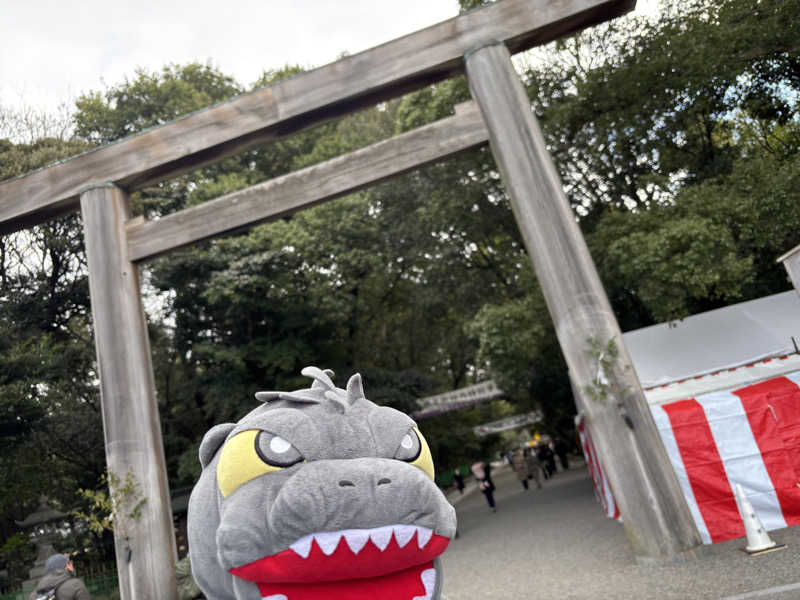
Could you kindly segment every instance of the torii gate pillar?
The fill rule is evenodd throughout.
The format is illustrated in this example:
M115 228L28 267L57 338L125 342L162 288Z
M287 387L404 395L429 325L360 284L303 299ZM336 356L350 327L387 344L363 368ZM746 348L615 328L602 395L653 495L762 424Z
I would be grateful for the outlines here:
M584 409L623 517L624 527L638 559L646 560L675 556L702 543L669 461L622 339L620 330L580 230L568 202L526 93L514 69L508 48L502 42L490 42L465 53L466 70L472 95L479 105L489 131L490 144L511 200L514 213L547 303L566 362L579 390L592 385L598 369L597 356L592 356L590 340L614 341L619 351L618 359L606 373L612 389L621 390L616 397L594 400L584 397Z
M138 521L128 524L126 532L115 526L115 545L121 598L140 600L178 600L175 570L176 550L169 491L146 321L141 301L138 268L128 260L125 224L130 217L128 194L119 187L109 184L94 187L82 193L80 201L89 274L90 291L98 365L107 463L109 470L124 481L127 473L132 470L145 501Z

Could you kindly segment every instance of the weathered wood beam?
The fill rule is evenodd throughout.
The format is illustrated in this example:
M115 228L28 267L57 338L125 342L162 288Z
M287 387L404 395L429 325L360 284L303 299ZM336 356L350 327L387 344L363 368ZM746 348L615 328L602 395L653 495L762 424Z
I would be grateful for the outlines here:
M466 70L472 95L479 104L490 133L490 144L511 200L512 207L548 307L572 379L578 390L594 389L596 398L583 397L583 408L610 479L627 534L638 559L661 559L685 552L702 544L624 345L619 327L581 232L577 225L524 88L515 72L509 51L500 41L475 50L465 56ZM613 358L609 342L615 343L619 356L604 369L609 383L597 383L601 353ZM593 339L602 345L595 349Z
M145 503L141 506L141 515L136 521L127 517L137 498L128 497L121 521L115 522L115 543L121 600L178 600L175 570L176 549L167 476L146 321L140 297L138 270L127 258L124 224L129 218L128 194L114 186L99 186L81 194L81 203L100 384L101 401L108 469L124 483L128 472L133 473Z
M0 234L11 232L77 209L79 193L91 185L112 182L131 191L211 163L283 135L424 86L462 71L462 55L471 47L488 39L503 40L514 53L541 44L630 11L636 0L503 0L295 77L186 116L169 123L18 178L0 184Z
M387 179L484 144L488 141L488 133L477 106L473 101L456 106L456 115L336 158L221 197L153 221L133 221L127 226L128 244L128 258L132 261L142 261L201 240L238 231L258 223L284 216L328 200L345 195Z

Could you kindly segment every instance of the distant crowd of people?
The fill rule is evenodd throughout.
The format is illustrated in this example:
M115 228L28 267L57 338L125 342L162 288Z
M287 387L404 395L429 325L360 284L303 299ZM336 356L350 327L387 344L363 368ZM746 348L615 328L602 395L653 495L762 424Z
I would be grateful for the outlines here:
M530 483L532 479L539 490L542 486L542 479L550 479L557 471L556 458L560 462L562 470L569 470L568 452L569 448L566 442L559 438L555 438L548 442L541 442L533 446L521 446L507 452L505 457L513 468L519 481L525 490L529 489ZM492 465L490 461L479 460L471 465L470 470L486 500L489 507L493 513L497 511L496 503L494 497L495 486L491 476ZM453 476L454 484L459 493L463 493L465 485L464 476L459 469L455 469Z
M568 450L567 444L558 437L549 442L542 442L532 447L528 446L520 447L508 453L508 460L514 469L525 490L529 489L529 480L534 479L538 488L542 488L541 478L548 479L557 472L556 459L557 456L564 470L568 470L569 464L567 456Z
M525 490L529 490L529 480L534 479L538 489L542 488L541 478L543 470L542 463L539 458L537 453L529 446L524 448L518 448L512 453L509 461L515 470L518 479L522 484ZM545 477L549 476L545 472Z

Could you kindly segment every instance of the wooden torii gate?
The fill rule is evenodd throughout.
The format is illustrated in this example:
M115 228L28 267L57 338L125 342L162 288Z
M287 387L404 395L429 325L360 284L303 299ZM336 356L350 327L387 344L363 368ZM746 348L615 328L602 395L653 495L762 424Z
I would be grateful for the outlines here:
M572 378L579 390L594 384L598 361L587 350L587 339L615 340L621 353L606 375L618 392L617 398L588 401L583 408L606 466L635 553L644 559L674 556L701 543L662 446L609 304L546 147L524 89L513 68L510 54L543 44L632 10L636 0L503 0L363 52L29 174L0 184L0 234L12 232L69 212L82 211L100 380L107 462L114 473L134 471L148 500L141 518L129 533L134 552L126 562L123 539L115 539L122 600L177 600L174 568L176 554L163 449L146 325L139 290L138 263L188 244L235 231L326 201L489 142L509 194L513 209L548 305ZM458 107L455 115L380 143L150 222L131 218L128 193L322 122L466 71L474 101Z

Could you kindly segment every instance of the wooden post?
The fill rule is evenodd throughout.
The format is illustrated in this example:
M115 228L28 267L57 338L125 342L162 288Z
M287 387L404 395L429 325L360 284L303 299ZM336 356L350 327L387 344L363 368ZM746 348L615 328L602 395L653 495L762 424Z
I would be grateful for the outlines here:
M624 527L638 559L645 561L670 557L702 544L621 337L621 333L584 240L569 205L528 98L510 60L510 53L502 42L489 42L464 54L471 93L481 109L489 131L490 144L512 203L513 210L548 306L566 362L582 396L585 414L609 477L624 523ZM605 360L614 353L607 346L612 340L619 352L613 361ZM603 374L599 368L600 353L607 364ZM592 349L592 339L601 344Z
M137 267L127 259L125 224L130 217L128 193L111 184L84 190L80 199L89 272L90 290L101 392L107 462L109 470L123 480L129 471L133 472L145 501L140 519L125 524L126 532L115 529L115 541L121 600L174 600L178 598L175 572L176 552L164 455L145 316L141 302Z

